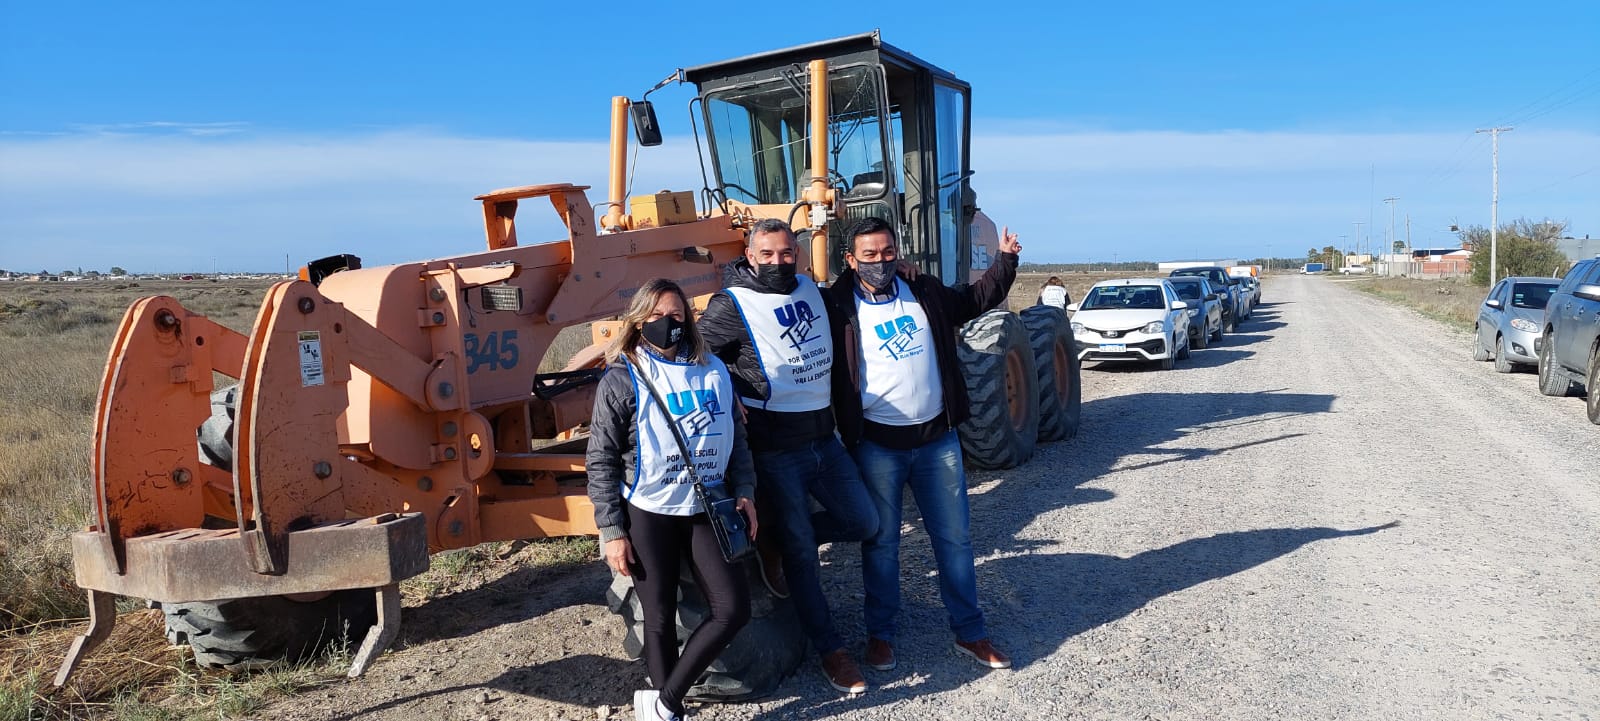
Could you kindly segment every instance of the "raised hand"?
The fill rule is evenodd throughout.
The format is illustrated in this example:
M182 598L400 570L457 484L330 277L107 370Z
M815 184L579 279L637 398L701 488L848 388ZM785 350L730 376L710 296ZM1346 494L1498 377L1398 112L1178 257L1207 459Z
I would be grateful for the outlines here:
M1005 253L1020 254L1021 246L1018 240L1018 235L1014 233L1010 233L1008 226L1003 226L999 243L999 251Z

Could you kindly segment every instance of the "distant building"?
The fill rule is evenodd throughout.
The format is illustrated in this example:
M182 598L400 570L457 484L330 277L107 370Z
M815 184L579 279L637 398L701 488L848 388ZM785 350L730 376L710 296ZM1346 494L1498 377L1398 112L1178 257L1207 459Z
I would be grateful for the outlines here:
M1557 247L1572 264L1584 259L1600 256L1600 239L1591 239L1587 234L1582 238L1560 238L1555 241Z
M1226 267L1241 265L1239 259L1218 259L1212 260L1171 261L1158 263L1158 271L1164 273L1185 268L1217 266Z

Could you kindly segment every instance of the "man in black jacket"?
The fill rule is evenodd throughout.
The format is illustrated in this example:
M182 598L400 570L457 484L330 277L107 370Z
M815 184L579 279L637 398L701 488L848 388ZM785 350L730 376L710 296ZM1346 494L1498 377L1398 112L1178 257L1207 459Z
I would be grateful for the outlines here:
M827 600L820 587L818 545L826 542L861 541L877 533L877 513L853 461L835 435L831 399L831 373L835 355L826 301L813 280L796 276L798 245L786 222L770 219L758 222L751 231L745 256L724 269L724 290L712 296L698 326L711 349L733 370L733 384L747 411L747 437L756 468L762 527L776 529L783 573L805 631L820 656L823 672L834 689L851 694L863 693L868 686L833 625ZM771 587L773 564L769 560L762 569ZM824 510L812 514L811 499L815 499Z
M935 555L941 595L956 637L955 649L989 668L1009 668L1010 660L991 643L978 602L962 456L956 427L970 416L969 401L956 353L956 331L962 324L1003 303L1014 281L1020 248L1016 235L1002 230L996 261L976 283L948 287L929 274L908 280L896 276L898 256L894 229L883 220L867 217L847 232L849 270L844 271L827 291L838 315L832 324L840 361L834 372L834 407L843 440L851 450L879 513L878 533L863 542L864 617L869 639L864 660L869 667L885 671L895 667L896 616L900 605L899 542L904 488L910 486Z

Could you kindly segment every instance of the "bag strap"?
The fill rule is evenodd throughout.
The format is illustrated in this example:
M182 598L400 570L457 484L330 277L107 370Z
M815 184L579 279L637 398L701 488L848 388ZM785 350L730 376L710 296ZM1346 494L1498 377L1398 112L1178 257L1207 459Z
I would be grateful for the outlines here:
M686 470L689 474L693 484L700 493L705 494L705 488L694 468L694 461L686 442L677 424L673 422L668 412L667 423L679 448ZM667 414L667 407L661 396L644 372L643 368L629 358L628 362L634 367L636 376L663 412Z

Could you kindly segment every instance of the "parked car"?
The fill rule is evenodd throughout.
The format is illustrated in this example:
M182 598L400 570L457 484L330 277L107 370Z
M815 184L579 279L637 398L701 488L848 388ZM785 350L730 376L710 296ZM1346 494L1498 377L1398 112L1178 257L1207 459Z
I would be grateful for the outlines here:
M1231 332L1243 318L1245 309L1242 302L1242 294L1239 287L1241 281L1228 275L1222 266L1199 266L1173 270L1168 277L1183 277L1188 276L1203 277L1209 280L1223 298L1223 319L1225 327Z
M1553 396L1570 395L1581 386L1586 388L1588 396L1587 413L1591 423L1600 424L1600 257L1579 262L1567 272L1547 303L1542 324L1542 333L1537 342L1539 357L1539 384L1541 393Z
M1340 268L1339 273L1344 275L1357 274L1370 274L1372 271L1370 267L1358 264L1350 264Z
M1092 286L1081 302L1067 306L1074 314L1070 324L1080 348L1080 360L1157 362L1163 370L1172 369L1176 361L1190 356L1188 304L1181 300L1171 283L1159 278L1138 278L1103 281Z
M1167 279L1177 292L1180 300L1184 301L1188 306L1190 344L1195 349L1204 349L1213 340L1221 340L1223 333L1221 313L1221 296L1211 285L1208 279L1197 277L1178 277Z
M1247 319L1253 316L1253 311L1259 304L1259 281L1251 276L1233 276L1240 280L1240 289L1245 301L1246 310L1242 316Z
M1494 361L1496 371L1508 374L1520 366L1538 365L1535 341L1539 338L1546 305L1560 281L1552 278L1524 277L1506 277L1492 288L1481 305L1475 327L1473 358L1479 361Z

